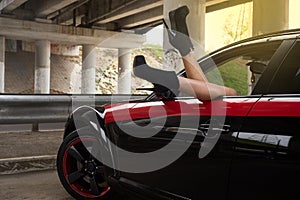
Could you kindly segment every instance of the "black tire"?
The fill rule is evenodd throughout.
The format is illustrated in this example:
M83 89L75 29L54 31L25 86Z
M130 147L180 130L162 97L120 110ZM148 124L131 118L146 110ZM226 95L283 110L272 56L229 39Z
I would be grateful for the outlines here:
M93 147L97 141L96 137L92 133L87 133L79 137L77 132L74 132L65 138L59 149L57 157L57 169L58 175L63 186L70 195L77 199L91 200L94 199L107 200L113 198L113 193L112 189L106 182L104 176L104 168L103 164L92 156L90 152Z

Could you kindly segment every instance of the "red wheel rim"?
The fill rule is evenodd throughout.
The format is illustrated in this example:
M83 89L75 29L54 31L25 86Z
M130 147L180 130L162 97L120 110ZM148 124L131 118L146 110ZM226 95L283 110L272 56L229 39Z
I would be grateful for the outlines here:
M97 140L94 138L78 138L70 143L67 147L64 153L63 160L63 172L65 179L68 184L72 189L74 191L80 195L89 198L97 198L105 196L111 189L108 185L103 187L100 185L106 183L102 173L99 173L98 167L99 168L103 169L103 164L92 157L91 155L87 156L82 153L79 149L85 149L87 155L88 150L86 149L84 145L91 144ZM97 182L100 178L101 184Z

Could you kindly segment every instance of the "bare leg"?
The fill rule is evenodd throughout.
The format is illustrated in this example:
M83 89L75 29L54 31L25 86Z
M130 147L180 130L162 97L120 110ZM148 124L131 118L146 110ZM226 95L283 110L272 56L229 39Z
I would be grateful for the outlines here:
M182 56L187 78L179 77L179 90L195 97L201 100L210 100L220 96L236 95L236 91L234 89L214 84L208 82L194 55L192 51L193 45L190 39L186 22L186 18L189 13L189 7L183 6L169 13L169 17L171 22L171 28L175 31L175 35L169 33L169 38L170 44L178 50Z
M195 97L199 99L199 100L206 101L214 99L221 96L232 96L236 95L236 91L234 89L222 86L207 82L195 80L187 78L182 77L178 77L179 81L179 86L180 84L179 90Z
M182 58L184 65L186 73L188 78L196 80L203 81L207 82L207 80L197 61L195 58L194 54L195 53L191 52Z
M180 77L176 76L175 72L165 71L152 68L146 64L145 58L142 56L136 56L134 63L134 73L139 77L149 81L152 83L164 86L155 88L162 88L162 90L170 89L175 95L177 93L178 89L183 92L193 96L197 98L202 101L215 99L216 97L223 96L231 96L236 95L236 91L234 89L214 84L208 82L204 74L194 56L193 51L184 56L183 60L188 78ZM161 90L157 90L158 93ZM168 77L167 79L164 77Z
M186 72L188 78L179 77L179 80L180 90L199 99L200 100L211 100L217 97L222 96L232 96L237 95L236 91L234 89L223 86L218 85L211 83L209 83L204 74L195 57L193 52L190 52L190 53L183 57L183 61Z

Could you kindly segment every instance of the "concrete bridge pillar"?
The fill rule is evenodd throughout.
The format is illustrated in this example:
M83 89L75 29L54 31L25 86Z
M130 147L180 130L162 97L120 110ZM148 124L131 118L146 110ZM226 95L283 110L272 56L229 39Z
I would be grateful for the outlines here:
M118 94L131 94L131 51L132 53L131 49L119 49L118 64Z
M255 36L267 33L279 31L288 29L289 25L289 0L257 0L253 0L253 36Z
M35 63L34 92L36 94L49 94L50 92L50 66L51 46L50 41L44 40L40 40L35 42L36 51L35 54Z
M4 88L5 90L5 37L1 36L0 37L0 93L4 93L5 92Z
M168 16L169 11L173 10L184 5L188 6L190 10L190 13L187 18L187 23L189 31L190 36L192 39L194 44L196 57L199 58L204 55L205 43L205 12L206 14L205 0L164 0L163 3L164 8L163 12L164 14L164 18L170 26L169 19L169 14ZM167 44L168 42L167 36L165 33L164 38L164 49L169 49Z
M82 70L81 93L84 94L95 94L96 88L95 80L96 70L96 52L95 50L96 46L94 45L83 45L82 54Z

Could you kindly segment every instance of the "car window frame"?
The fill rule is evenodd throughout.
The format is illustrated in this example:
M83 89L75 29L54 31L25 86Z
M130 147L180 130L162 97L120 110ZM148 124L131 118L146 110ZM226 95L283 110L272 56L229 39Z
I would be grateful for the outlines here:
M270 84L266 88L265 84L272 81L275 75L275 73L279 66L278 60L282 61L287 54L288 51L293 45L294 38L290 39L283 39L279 38L279 39L268 40L260 41L254 41L249 44L240 45L236 47L232 47L228 49L224 49L218 53L215 54L200 60L199 59L199 63L205 74L209 69L205 64L201 66L201 62L212 62L212 61L216 63L215 60L223 60L218 62L218 67L230 60L238 57L242 55L241 51L246 52L244 53L251 51L251 49L255 49L259 45L266 45L270 42L281 42L278 47L276 51L271 58L267 67L266 72L262 74L259 80L249 95L241 95L236 97L240 97L259 96L266 94L269 90ZM218 58L219 54L223 59Z
M286 51L286 55L285 56L282 60L282 61L279 65L273 77L271 82L270 83L268 90L267 96L283 96L281 97L288 96L300 96L300 92L298 93L291 93L273 92L271 91L272 87L277 80L276 78L281 75L279 75L279 74L282 68L285 67L284 64L288 58L291 52L294 48L297 43L299 43L300 45L300 39L298 38L294 40L293 41L293 42L289 49Z
M199 59L198 62L205 74L210 68L205 67L212 63L212 62L217 63L214 61L218 59L222 60L218 56L224 57L228 57L227 59L223 59L222 62L218 63L219 66L228 61L235 58L241 56L240 50L243 50L245 52L249 51L249 48L257 48L257 45L264 44L268 42L272 42L281 41L278 48L271 58L267 67L266 71L261 76L259 80L249 95L233 96L232 97L236 98L245 97L256 97L260 96L267 95L272 81L275 76L275 74L281 65L284 58L288 53L297 39L293 37L291 38L284 38L278 37L280 38L273 38L261 39L252 41L245 43L241 43L235 46L230 46L227 48L222 48L219 52L218 50ZM157 99L155 94L151 93L146 99L146 101L160 101L160 99ZM183 69L176 75L185 77L185 70ZM238 56L234 56L234 52L239 52ZM175 99L181 99L182 97L176 97ZM196 98L194 97L184 97L182 98ZM225 96L221 98L227 97L225 98L231 97L231 96ZM208 64L203 64L205 62Z

